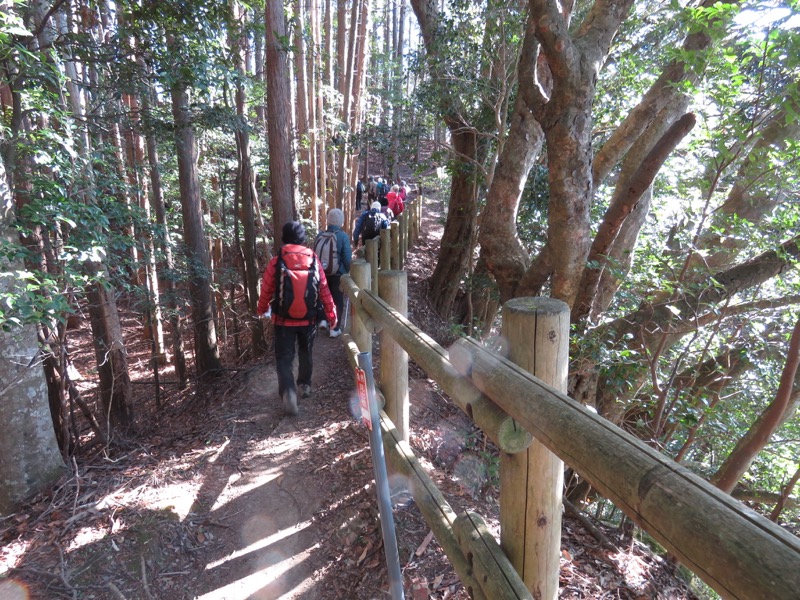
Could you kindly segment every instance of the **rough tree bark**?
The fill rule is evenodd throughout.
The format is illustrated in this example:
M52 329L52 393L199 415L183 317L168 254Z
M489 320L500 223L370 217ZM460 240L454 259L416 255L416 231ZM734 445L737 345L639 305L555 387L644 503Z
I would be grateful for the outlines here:
M10 514L23 502L47 487L63 473L63 464L53 428L48 399L48 388L40 362L40 356L35 326L31 323L0 330L0 457L0 515ZM14 238L10 224L14 219L14 205L4 164L0 159L0 237L13 244ZM23 269L23 265L13 264L2 258L0 265L7 276L0 277L0 293L24 294L22 282L8 275L14 269Z
M487 151L487 142L479 138L478 131L462 117L464 113L457 92L451 86L447 87L443 63L435 62L433 77L441 79L443 89L440 104L443 118L451 133L453 149L451 186L447 217L437 264L431 280L431 299L435 310L442 316L448 316L452 311L462 278L468 272L472 257L470 253L475 232L477 214L478 168L484 161ZM435 56L440 16L436 4L422 0L412 0L412 6L416 15L428 54Z
M515 297L517 288L530 262L528 253L519 239L516 222L519 203L529 172L541 150L544 139L543 130L531 111L534 100L532 87L535 83L534 71L537 59L538 43L535 37L535 24L533 18L529 15L518 66L519 88L507 137L497 163L487 197L486 205L481 215L481 225L479 235L482 253L488 269L497 282L501 303Z
M308 143L310 125L309 120L307 63L306 58L306 47L304 33L305 15L303 11L304 5L303 0L295 0L293 25L294 31L294 64L296 87L296 100L295 107L297 127L297 137L301 142L298 149L299 155L299 190L301 199L305 204L305 198L309 199L308 205L305 205L304 217L312 219L315 225L319 223L316 204L311 193L312 184L311 159L310 160L311 149Z
M219 374L222 368L219 356L214 319L214 308L211 290L210 260L203 222L203 213L197 169L196 141L191 122L187 84L177 77L171 88L173 117L175 124L175 139L179 173L179 182L183 221L184 238L189 262L190 274L189 287L194 325L195 357L197 377L206 377Z
M258 210L255 195L253 172L250 157L250 140L247 125L245 89L243 83L245 74L243 57L245 38L242 33L245 27L245 12L239 3L231 0L231 32L234 66L240 77L236 84L235 99L236 109L241 125L236 132L238 172L238 189L242 218L243 241L242 250L245 278L246 298L250 315L255 315L257 311L259 276L256 254L256 235L254 210ZM262 320L252 318L250 327L252 347L255 355L260 357L266 350Z
M170 321L173 361L180 388L184 388L188 383L188 375L183 337L183 319L178 301L177 290L174 277L171 276L175 268L172 250L172 242L167 218L161 179L157 143L154 132L149 127L145 134L152 206L158 227L156 236L158 244L164 256L164 263L158 270L162 277L161 286L165 293L165 299ZM155 96L150 84L142 95L143 112L147 116L151 115L151 97Z
M551 296L573 305L590 245L590 206L593 194L591 134L592 130L592 108L598 71L606 56L612 40L633 1L597 0L575 33L570 34L567 16L562 14L560 4L546 0L530 0L530 11L535 23L536 36L552 76L552 92L546 97L538 87L533 89L536 96L533 112L543 129L547 145L550 192L548 223L548 243L552 268L551 283Z
M601 276L606 263L609 250L615 241L624 222L644 194L648 190L664 162L694 126L696 119L694 114L689 113L674 123L640 164L624 189L617 188L621 193L615 193L601 222L589 252L571 318L573 323L583 320L590 314L593 302L596 297Z
M283 225L296 217L295 187L292 165L290 80L289 76L288 59L283 43L287 35L287 28L282 2L278 0L267 0L265 4L267 81L268 99L267 103L270 179L273 213L274 248L276 252L280 246L280 232Z

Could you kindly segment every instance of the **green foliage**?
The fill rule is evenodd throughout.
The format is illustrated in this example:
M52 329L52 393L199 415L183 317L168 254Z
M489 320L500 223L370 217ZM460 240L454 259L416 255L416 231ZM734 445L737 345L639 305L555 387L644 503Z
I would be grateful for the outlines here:
M548 170L546 166L536 164L531 170L521 197L517 220L517 229L521 240L532 253L541 248L546 240L546 229L549 194Z

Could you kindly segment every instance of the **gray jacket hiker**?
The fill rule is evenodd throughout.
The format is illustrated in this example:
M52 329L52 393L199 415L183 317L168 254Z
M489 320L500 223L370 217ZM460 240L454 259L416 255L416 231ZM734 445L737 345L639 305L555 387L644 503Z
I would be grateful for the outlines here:
M340 282L341 276L349 273L351 264L352 254L352 250L349 237L342 229L344 219L344 215L342 209L334 208L329 211L327 217L327 227L326 231L335 233L336 239L336 249L338 256L339 268L337 273L328 275L328 283L340 321L344 321L342 312L344 301L343 294L340 288ZM337 337L341 334L341 330L337 325L337 329L331 329L329 333L330 337Z

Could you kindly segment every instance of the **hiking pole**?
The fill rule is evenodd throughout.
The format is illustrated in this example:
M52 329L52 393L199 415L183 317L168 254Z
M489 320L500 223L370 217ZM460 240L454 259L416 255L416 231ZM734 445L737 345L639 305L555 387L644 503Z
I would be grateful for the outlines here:
M362 394L366 395L369 411L367 424L370 430L370 443L379 505L380 519L392 600L404 600L404 593L391 502L387 469L385 460L372 367L371 352L359 352L358 357L359 369L357 375L359 397L363 400ZM362 419L366 420L367 416L362 413Z
M339 328L343 333L347 325L349 310L350 301L348 295L345 295L344 302L342 320L342 324Z

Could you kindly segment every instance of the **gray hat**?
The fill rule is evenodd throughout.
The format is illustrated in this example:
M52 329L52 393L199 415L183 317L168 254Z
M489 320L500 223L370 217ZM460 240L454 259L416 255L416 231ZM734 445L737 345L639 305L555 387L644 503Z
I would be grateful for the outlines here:
M342 227L344 220L344 215L342 210L338 208L333 208L328 212L327 217L327 224Z
M379 201L375 201L371 204L370 208L376 210L380 211L382 206Z

